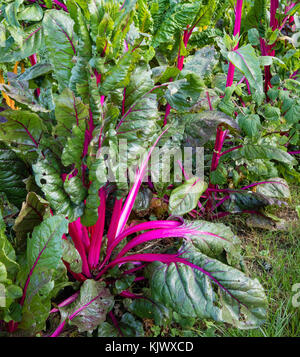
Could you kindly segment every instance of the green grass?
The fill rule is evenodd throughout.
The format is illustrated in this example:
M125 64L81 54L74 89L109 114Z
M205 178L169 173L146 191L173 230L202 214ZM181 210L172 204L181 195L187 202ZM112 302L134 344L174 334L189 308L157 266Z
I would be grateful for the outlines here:
M269 304L268 315L266 323L257 329L251 330L240 330L222 325L215 325L215 335L233 337L300 337L300 307L294 307L292 303L292 298L297 293L292 291L292 286L300 282L300 226L299 222L294 225L289 227L288 231L280 231L274 232L257 229L250 229L235 222L232 223L234 229L235 224L238 235L242 226L245 233L241 238L243 243L244 255L251 276L258 278L264 287L267 295ZM300 199L300 190L298 188L293 190L292 195L293 198L292 209L299 205ZM283 214L289 219L291 214L296 217L295 212L290 209Z
M264 286L269 303L268 317L266 323L258 329L252 330L240 330L232 328L226 328L223 326L217 326L215 331L224 336L233 336L270 337L300 337L300 307L292 307L292 299L295 292L292 291L293 284L300 283L300 230L298 226L297 228L285 233L274 232L255 234L252 241L246 247L247 256L245 257L251 265L252 269L249 269L252 276L256 276Z

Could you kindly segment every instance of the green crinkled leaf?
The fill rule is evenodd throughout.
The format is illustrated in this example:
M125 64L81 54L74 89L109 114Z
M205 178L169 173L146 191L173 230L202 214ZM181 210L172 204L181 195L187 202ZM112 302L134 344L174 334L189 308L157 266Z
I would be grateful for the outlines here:
M198 250L209 257L217 259L225 263L228 262L230 265L239 266L241 258L240 253L241 246L240 241L237 236L233 233L231 229L222 223L214 223L201 220L193 220L195 221L184 220L184 227L193 231L185 235L185 238Z
M29 108L30 109L35 112L48 112L48 110L39 104L38 104L36 99L34 96L34 90L29 89L28 86L27 82L25 82L26 84L25 85L21 82L12 81L12 85L0 84L0 90L4 91L9 97L17 102L22 104Z
M88 331L92 331L99 325L105 321L107 313L111 310L114 304L114 300L112 296L107 288L105 288L105 283L89 279L85 281L81 287L80 291L80 295L76 301L72 305L72 311L80 310L76 315L71 321L71 325L76 325L80 333L81 332Z
M45 267L50 270L51 269L56 269L61 262L62 252L62 235L68 232L68 221L62 216L53 216L44 220L40 225L35 227L33 231L32 236L27 243L27 262L29 267L33 267L36 262L34 270L39 270L40 268Z
M0 139L9 145L15 152L25 156L30 161L37 157L37 152L39 143L43 134L46 129L40 117L36 114L29 111L17 110L6 110L1 113L7 121L0 123Z
M191 73L195 74L203 78L207 75L211 73L214 67L218 62L216 58L216 49L212 46L206 46L196 51L194 55L189 56L185 59L184 66L183 70L180 72L184 75Z
M6 281L7 277L7 272L4 264L0 261L0 283L2 283ZM0 300L1 302L4 300ZM1 294L2 292L2 291L1 289ZM0 288L2 289L2 287Z
M132 303L129 305L128 310L132 313L140 318L145 319L153 319L155 323L160 326L171 322L172 318L171 311L161 304L153 301L148 295L144 298L134 299Z
M162 19L161 17L162 23L159 24L159 27L154 36L152 45L155 47L159 46L161 44L171 42L173 39L175 34L182 31L188 25L192 24L197 15L200 8L201 4L200 2L188 3L180 3L174 4L174 6L170 6L169 10Z
M230 194L230 200L225 201L223 205L227 211L234 213L242 212L244 210L259 210L267 206L275 205L280 206L285 204L285 202L276 198L271 197L258 193L252 191L240 190L235 190L235 192Z
M64 183L64 188L66 192L69 196L71 200L74 204L80 205L84 200L85 199L87 194L87 190L83 185L81 178L78 175L70 178L69 179L68 175Z
M182 215L189 212L196 207L202 193L206 190L208 185L202 180L196 177L193 177L181 185L174 189L171 193L169 201L169 211L174 215Z
M40 225L35 227L32 234L32 237L28 239L26 255L27 259L27 268L23 273L23 277L26 281L30 278L22 311L23 317L20 325L20 329L28 330L32 334L45 328L45 324L50 312L52 292L55 286L55 281L60 279L61 275L65 276L65 268L61 261L63 249L62 248L62 235L68 232L68 221L62 216L53 216L44 220Z
M273 106L269 104L268 104L264 106L263 105L263 109L262 113L265 118L266 119L270 122L278 122L280 119L280 109Z
M245 158L250 160L255 159L265 159L274 160L285 164L292 165L296 165L296 159L291 155L287 152L274 146L263 144L258 145L256 144L245 144L241 149L235 150L234 154L232 153L233 157L237 159L241 158Z
M37 22L42 20L43 16L43 11L41 7L37 4L33 4L30 6L26 6L23 10L18 13L17 17L19 21L24 21Z
M27 167L25 163L17 156L15 152L8 148L4 143L0 142L0 191L5 193L8 200L16 206L21 207L22 203L25 199L27 193L25 184L23 180L29 176L29 172Z
M240 48L234 51L228 52L228 57L229 61L243 73L249 82L250 87L254 94L254 97L259 106L263 101L264 97L262 73L261 72L259 58L257 57L253 48L250 44Z
M140 31L140 32L145 33L152 30L153 26L153 21L149 7L146 0L137 0L138 9L137 14L137 19L138 25L137 25Z
M230 323L239 328L255 328L262 324L266 317L266 309L267 303L264 291L258 280L249 278L245 274L238 270L213 258L209 258L190 243L183 247L185 253L181 256L190 262L204 269L205 273L181 263L173 263L165 265L158 262L152 263L149 269L149 275L152 294L154 298L184 317L189 317L209 319Z
M225 167L220 165L219 164L216 170L215 170L210 173L210 182L215 185L217 184L220 185L225 184L227 183L227 179L228 173Z
M187 74L184 78L170 83L166 92L165 97L167 101L171 106L173 108L179 111L184 111L190 109L197 101L203 89L204 84L201 79L197 76L193 74Z
M29 81L33 79L35 79L41 76L43 76L53 71L53 67L52 66L50 63L37 63L37 64L28 68L22 73L16 77L16 80L21 81Z
M170 81L171 78L176 78L180 71L177 67L170 67L166 65L162 65L164 66L160 66L152 68L152 72L154 81L156 84L157 82L164 83Z
M123 336L126 337L143 337L144 335L143 325L142 322L136 320L133 315L127 312L126 313L122 315L121 321L118 324ZM99 326L98 331L98 337L120 337L120 334L118 330L112 325L106 322L104 322Z
M45 38L45 42L48 53L48 58L54 69L54 76L58 82L59 90L60 91L69 86L69 81L71 77L71 73L74 63L72 60L75 53L74 34L73 29L74 23L70 16L63 11L51 10L47 10L44 15L43 24L42 22Z
M115 288L117 293L120 293L125 290L129 288L133 283L135 279L135 276L133 275L128 275L116 280L115 284Z
M18 327L20 330L24 330L28 331L31 336L33 336L38 332L46 328L46 321L49 315L51 307L51 303L50 299L46 300L42 298L37 294L32 297L30 304L25 304L22 309L22 320Z
M101 94L106 95L118 88L123 88L127 86L130 82L130 77L135 68L136 65L140 59L141 55L141 51L137 50L132 53L130 52L126 52L111 70L106 73L103 82L101 83L100 90Z
M118 149L118 145L117 140L122 141L127 140L127 159L128 165L136 164L139 160L139 156L143 156L145 154L145 150L149 149L153 142L153 137L157 134L158 130L157 121L159 117L157 95L149 92L154 86L151 76L151 71L145 66L138 66L131 76L130 83L126 88L123 115L118 124L116 132L112 131L108 136L111 141L110 146L114 144L117 151ZM120 175L124 175L121 167L120 171L122 171ZM118 180L116 181L122 184L122 180ZM114 169L116 173L116 170L119 166L117 166ZM122 162L120 164L122 167Z
M290 107L286 112L284 116L288 123L296 123L299 121L300 113L300 100L296 100L298 101L294 101L292 105Z
M243 115L241 114L237 116L238 122L238 123L241 129L245 132L247 136L251 137L257 137L260 131L261 127L260 117L256 114Z
M193 138L197 139L199 146L203 146L216 132L217 127L220 125L234 133L238 132L240 129L236 121L229 116L222 112L213 110L214 111L203 111L199 113L191 113L183 114L178 118L181 118L185 124L185 133Z
M265 33L267 23L266 25L267 17L266 19L267 11L267 7L266 0L254 0L253 2L249 3L249 7L245 17L241 24L242 29L241 33L248 30L252 28L254 28L258 29L259 35L263 38Z
M78 45L76 48L76 62L72 70L69 87L76 93L79 94L84 101L88 101L89 93L88 80L89 74L87 66L92 55L92 46L87 24L80 8L74 0L69 0L67 4L70 16L74 22L74 30L78 37Z
M57 125L55 128L55 134L59 137L64 147L69 136L72 130L75 125L79 125L82 130L85 126L85 122L89 119L89 111L87 106L82 102L80 98L76 97L70 89L66 88L61 94L55 97L55 117L57 121Z
M54 157L51 157L49 152L46 159L41 159L33 166L33 170L35 175L35 179L37 184L41 188L45 195L46 199L50 204L51 208L58 214L66 215L71 223L83 214L83 201L78 205L74 204L72 200L74 201L74 197L71 199L65 190L63 181L61 177L61 168L56 161ZM72 192L73 195L76 195L76 192ZM79 194L81 195L81 191Z
M276 177L274 178L270 178L266 181L270 181L267 183L261 184L256 186L256 193L258 193L269 197L280 198L284 198L289 199L291 196L288 184L285 180L281 178Z
M82 271L82 261L79 253L72 242L69 240L63 239L62 242L62 248L63 250L62 255L62 259L66 262L70 264L70 270L76 273L81 273Z
M120 337L120 335L117 329L112 325L107 322L103 322L98 328L98 332L97 336L100 337Z
M82 158L85 136L85 123L81 123L81 126L78 126L74 125L72 131L72 136L69 136L66 143L62 153L61 160L63 165L67 167L67 166L72 165L79 170L81 170Z
M12 62L19 61L28 57L35 53L39 52L39 51L43 46L44 40L44 36L41 24L39 23L28 27L24 29L22 34L23 40L21 45L10 40L6 42L6 47L0 47L0 62Z

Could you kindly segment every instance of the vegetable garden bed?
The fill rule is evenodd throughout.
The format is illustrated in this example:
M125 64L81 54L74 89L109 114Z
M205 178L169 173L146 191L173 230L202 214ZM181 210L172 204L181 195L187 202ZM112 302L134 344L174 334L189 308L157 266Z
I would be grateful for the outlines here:
M298 283L294 265L288 260L293 249L298 262L300 155L299 43L300 3L287 0L184 0L44 0L0 0L0 307L0 336L96 336L100 337L159 336L208 336L231 335L296 336L299 331L297 312L293 312L284 276L267 274L273 266L276 273L283 259L283 236L288 236L287 259L291 286ZM281 328L276 329L267 312L277 310ZM282 295L272 291L278 279L285 289Z

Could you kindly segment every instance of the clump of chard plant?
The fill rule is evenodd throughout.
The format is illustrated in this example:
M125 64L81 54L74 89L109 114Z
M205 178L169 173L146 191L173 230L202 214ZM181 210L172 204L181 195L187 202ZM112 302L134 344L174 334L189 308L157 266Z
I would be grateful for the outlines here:
M299 153L299 115L297 52L293 40L298 28L297 4L238 0L232 10L228 1L208 0L200 1L111 0L65 1L20 1L1 4L0 24L4 34L1 38L0 55L1 68L0 89L3 97L0 115L0 189L12 206L13 213L0 219L0 287L5 293L5 305L0 307L0 329L11 334L60 336L75 326L80 334L91 333L97 336L143 336L142 319L153 319L156 325L165 326L173 321L189 327L201 318L233 324L236 328L256 328L265 321L267 303L263 288L257 279L249 278L241 255L240 242L231 229L215 220L233 213L246 213L264 220L274 218L268 208L286 204L290 197L288 182L299 182L296 157ZM185 146L204 147L204 178L196 177L193 172L187 173L183 161L175 162L172 168L179 164L185 180L179 183L156 181L146 167L154 148L159 146L164 154ZM145 217L142 222L135 222L132 217L143 190L169 206L160 217ZM127 142L127 162L135 168L133 181L129 176L118 147L119 140ZM163 168L165 164L163 155L159 163ZM275 48L281 53L275 58ZM116 182L109 182L112 174Z

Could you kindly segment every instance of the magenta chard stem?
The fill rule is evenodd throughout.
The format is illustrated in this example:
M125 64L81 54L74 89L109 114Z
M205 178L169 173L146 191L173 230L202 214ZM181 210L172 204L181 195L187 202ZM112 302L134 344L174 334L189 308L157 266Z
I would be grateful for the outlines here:
M226 137L228 133L228 130L222 130L219 126L217 129L216 139L212 159L210 171L212 172L216 170L218 166L221 155L222 148ZM234 28L233 35L236 36L240 34L241 19L242 15L243 0L237 0L235 10L235 23ZM228 73L227 76L226 87L230 87L233 83L234 74L235 68L233 64L229 63ZM207 208L209 211L212 207L212 202L210 193L208 190L208 197ZM216 188L216 186L210 183L208 188ZM234 49L235 51L238 47L238 43Z
M236 7L235 19L235 23L233 35L235 36L240 34L241 19L242 13L243 0L237 0ZM235 68L235 67L230 61L228 71L226 87L230 87L232 85L234 76ZM234 49L234 50L238 49L238 44L237 44Z
M196 25L196 23L190 30L190 31L188 30L189 26L188 25L186 30L184 30L183 38L183 42L186 49L188 42L193 30ZM184 62L184 58L185 58L181 53L180 46L179 48L177 60L177 68L181 71L182 71ZM169 103L168 103L165 110L164 125L164 127L167 123L167 119L170 113L171 107ZM170 78L169 82L173 81L173 78Z

